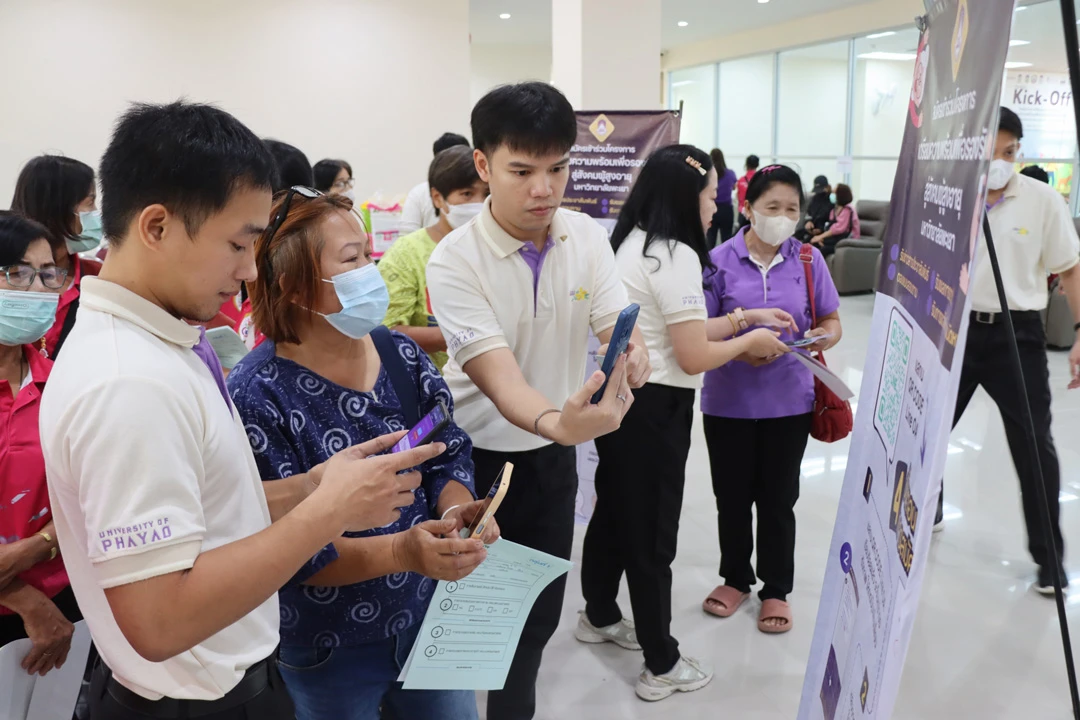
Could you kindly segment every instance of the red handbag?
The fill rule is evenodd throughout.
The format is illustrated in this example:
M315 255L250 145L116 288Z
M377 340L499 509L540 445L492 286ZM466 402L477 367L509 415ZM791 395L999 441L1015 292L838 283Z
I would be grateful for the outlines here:
M841 399L819 379L814 377L814 400L811 431L811 437L822 442L831 443L847 437L853 429L853 414L849 402ZM811 328L816 327L817 323L815 292L812 267L813 257L812 245L804 244L800 252L800 259L804 266L811 313ZM825 366L826 362L823 353L818 353L817 359Z

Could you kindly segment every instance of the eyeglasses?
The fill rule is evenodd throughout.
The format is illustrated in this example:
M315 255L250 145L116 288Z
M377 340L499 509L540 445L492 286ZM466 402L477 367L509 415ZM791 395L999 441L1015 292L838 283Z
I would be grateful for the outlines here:
M333 188L338 189L350 189L354 187L354 178L348 178L350 179L339 181L335 181L333 184Z
M40 270L25 264L18 264L0 267L6 278L7 282L11 287L23 289L31 287L34 283L35 279L39 277L46 288L54 290L61 289L64 285L68 274L67 270L52 266L45 267Z

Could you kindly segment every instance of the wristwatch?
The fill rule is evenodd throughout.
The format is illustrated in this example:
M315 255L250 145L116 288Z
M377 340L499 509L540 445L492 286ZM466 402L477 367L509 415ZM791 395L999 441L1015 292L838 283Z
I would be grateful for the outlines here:
M744 309L740 307L736 307L733 312L737 319L740 330L746 330L748 327L748 323L745 317Z

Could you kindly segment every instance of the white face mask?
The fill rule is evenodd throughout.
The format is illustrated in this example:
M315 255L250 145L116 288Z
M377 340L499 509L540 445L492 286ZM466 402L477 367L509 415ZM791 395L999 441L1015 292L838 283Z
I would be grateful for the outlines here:
M1015 173L1015 165L1011 161L1000 159L995 159L990 164L989 172L987 182L989 190L999 190L1005 187Z
M464 225L483 210L484 203L464 203L466 204L448 205L448 209L445 214L448 223L452 229L456 229Z
M346 197L350 200L356 205L356 198L355 189L351 188L341 194Z
M769 216L755 211L752 220L751 225L757 237L770 246L777 247L793 236L797 226L798 221L794 220L783 214L774 216Z

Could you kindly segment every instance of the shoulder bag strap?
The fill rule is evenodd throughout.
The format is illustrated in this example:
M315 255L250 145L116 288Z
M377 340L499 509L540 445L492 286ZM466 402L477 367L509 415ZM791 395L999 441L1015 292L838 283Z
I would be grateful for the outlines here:
M401 404L402 410L409 427L415 426L421 418L418 394L415 381L399 352L391 331L384 326L379 326L372 331L371 336L383 364Z
M815 292L812 268L813 258L813 250L811 244L804 244L800 251L800 260L804 265L805 275L811 313L811 328L816 327L816 322L817 318L816 313Z
M811 329L817 326L817 321L815 291L812 268L813 258L813 247L809 244L804 244L800 251L800 260L804 266L809 302L811 313ZM824 366L825 362L824 354L819 352L817 358Z

